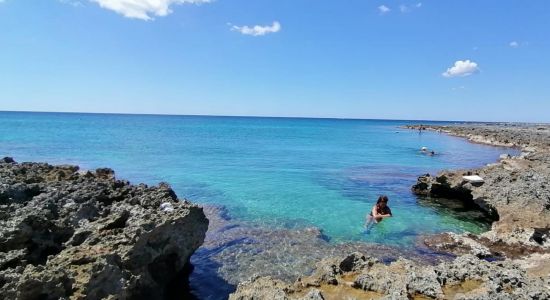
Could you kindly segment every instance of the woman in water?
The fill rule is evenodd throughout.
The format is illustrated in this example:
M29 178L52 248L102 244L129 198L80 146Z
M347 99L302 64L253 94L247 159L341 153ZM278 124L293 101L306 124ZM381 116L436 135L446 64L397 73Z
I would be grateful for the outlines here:
M378 198L377 202L373 207L367 218L365 225L366 228L367 226L367 230L369 230L372 224L381 222L384 218L392 217L392 213L391 210L387 204L389 200L387 196L383 195Z

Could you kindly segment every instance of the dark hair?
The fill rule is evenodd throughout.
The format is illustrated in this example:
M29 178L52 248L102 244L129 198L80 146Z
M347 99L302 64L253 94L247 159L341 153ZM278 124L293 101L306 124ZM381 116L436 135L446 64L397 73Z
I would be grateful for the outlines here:
M379 197L376 203L376 204L380 204L382 202L387 203L389 199L388 198L386 195L383 195L379 196Z

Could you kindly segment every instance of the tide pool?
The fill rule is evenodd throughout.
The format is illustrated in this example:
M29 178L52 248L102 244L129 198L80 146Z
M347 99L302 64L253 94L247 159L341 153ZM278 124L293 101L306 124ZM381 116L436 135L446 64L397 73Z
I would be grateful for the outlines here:
M445 169L476 167L495 161L501 153L516 154L516 150L479 145L434 132L419 132L400 129L401 125L423 122L400 121L319 119L181 116L88 114L0 112L0 155L13 157L18 161L43 161L55 164L78 164L84 169L107 167L115 169L118 178L128 179L134 183L142 182L153 184L163 181L168 182L180 197L199 203L224 206L231 217L264 226L291 228L313 226L320 228L330 241L367 241L395 245L410 245L418 235L446 231L477 233L486 229L488 225L479 213L454 209L420 200L409 191L419 175ZM379 224L368 234L363 231L364 218L380 194L388 194L394 217ZM418 149L424 146L437 151L435 156L422 155Z

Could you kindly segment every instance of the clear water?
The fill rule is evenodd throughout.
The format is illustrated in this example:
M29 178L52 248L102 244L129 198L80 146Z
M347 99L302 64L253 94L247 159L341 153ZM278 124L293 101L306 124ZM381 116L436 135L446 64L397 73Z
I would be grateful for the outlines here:
M409 190L419 174L450 168L476 167L496 160L501 153L514 153L514 150L484 146L432 132L421 133L400 129L400 125L415 123L404 121L221 117L129 115L0 112L0 155L12 156L18 161L41 161L77 164L86 169L108 166L116 170L118 177L151 184L165 181L171 184L179 196L199 203L225 206L231 217L273 227L292 227L317 226L332 241L364 241L407 246L420 234L448 231L483 231L487 225L472 216L421 202ZM395 217L379 224L367 235L363 228L364 219L379 194L387 194ZM439 153L432 157L423 155L418 151L423 145Z

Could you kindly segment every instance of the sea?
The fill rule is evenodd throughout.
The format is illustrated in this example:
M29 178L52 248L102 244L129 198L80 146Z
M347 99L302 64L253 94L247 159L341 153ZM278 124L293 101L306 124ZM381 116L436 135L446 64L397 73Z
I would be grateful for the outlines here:
M454 122L390 120L241 117L67 113L0 112L0 156L12 156L17 162L38 161L54 164L77 164L84 170L105 167L114 169L118 178L128 179L133 183L157 184L164 181L171 185L179 197L214 209L231 222L231 229L241 226L262 230L264 236L283 230L298 232L315 227L320 238L328 244L362 243L407 250L416 247L419 236L447 231L480 233L491 226L484 215L453 203L439 203L419 198L410 192L418 176L427 173L434 174L443 169L472 168L495 162L502 153L517 154L517 150L477 144L438 132L403 129L406 124L446 125ZM394 217L381 222L366 233L364 226L365 217L379 195L387 195ZM191 275L191 284L199 299L225 299L234 286L230 278L226 289L217 290L209 287L213 282ZM246 230L226 245L239 250L239 241L246 241L247 249L254 249ZM237 260L225 261L219 259L210 272L229 268L233 273L239 270L223 264L239 264ZM423 146L436 152L431 156L419 151ZM221 243L215 247L218 254L225 245ZM269 274L269 264L261 269Z

